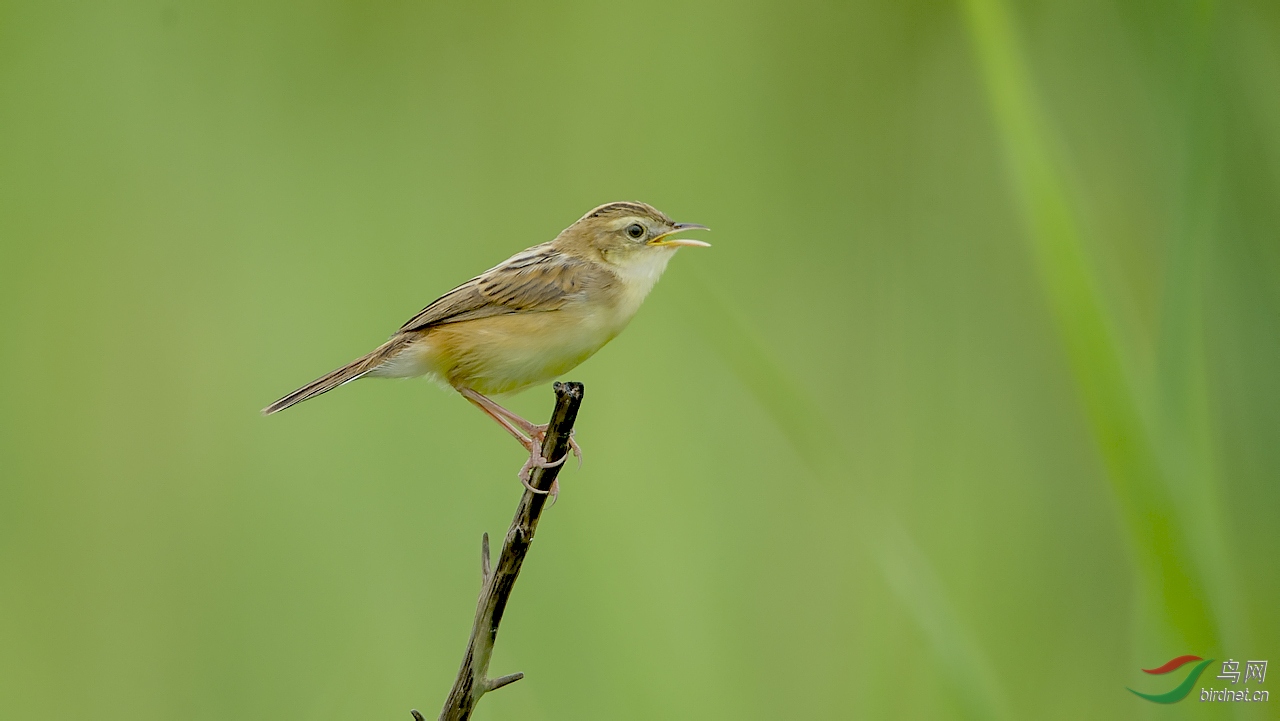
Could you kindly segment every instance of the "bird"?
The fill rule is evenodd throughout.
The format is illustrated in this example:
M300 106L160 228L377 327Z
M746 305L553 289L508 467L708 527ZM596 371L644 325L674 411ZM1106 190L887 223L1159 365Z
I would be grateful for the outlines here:
M530 422L494 401L492 397L512 394L549 381L577 367L625 329L680 247L710 247L707 242L674 236L682 231L710 230L702 224L673 222L666 214L643 202L610 202L594 208L549 241L525 249L436 299L402 325L390 339L369 353L289 393L261 411L269 416L355 380L368 377L400 378L426 376L453 389L511 434L530 454L518 475L525 488L544 494L529 483L533 468L559 466L568 456L552 462L540 455L547 426ZM571 436L571 449L581 461L581 449Z

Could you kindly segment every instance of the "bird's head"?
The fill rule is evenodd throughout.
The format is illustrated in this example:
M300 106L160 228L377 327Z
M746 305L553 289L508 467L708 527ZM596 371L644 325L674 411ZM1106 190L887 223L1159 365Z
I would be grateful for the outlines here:
M674 222L660 211L646 204L637 202L613 202L595 208L561 233L556 242L569 250L594 255L611 264L625 265L650 259L656 256L668 256L681 246L709 247L709 243L693 239L672 237L677 233L688 230L707 230L705 225Z

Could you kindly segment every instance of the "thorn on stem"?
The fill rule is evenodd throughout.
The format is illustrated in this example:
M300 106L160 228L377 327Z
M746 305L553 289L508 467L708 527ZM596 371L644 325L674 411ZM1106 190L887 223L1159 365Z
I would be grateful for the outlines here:
M520 672L512 674L495 679L490 679L485 682L485 693L490 692L498 689L522 679L525 675Z
M484 532L482 539L482 583L486 585L491 575L491 565L489 539L487 532Z
M419 711L415 709L411 709L411 714L416 721L426 721L422 715Z

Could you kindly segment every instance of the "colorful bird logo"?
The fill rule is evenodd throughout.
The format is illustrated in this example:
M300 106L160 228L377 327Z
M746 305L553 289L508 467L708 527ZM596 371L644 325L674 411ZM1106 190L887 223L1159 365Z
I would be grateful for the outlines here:
M1172 659L1159 667L1151 669L1142 669L1145 673L1158 675L1170 673L1188 663L1199 661L1190 671L1186 677L1177 687L1163 694L1147 694L1128 688L1132 693L1147 700L1157 703L1170 704L1180 701L1187 696L1204 670L1213 660L1191 655L1184 655Z

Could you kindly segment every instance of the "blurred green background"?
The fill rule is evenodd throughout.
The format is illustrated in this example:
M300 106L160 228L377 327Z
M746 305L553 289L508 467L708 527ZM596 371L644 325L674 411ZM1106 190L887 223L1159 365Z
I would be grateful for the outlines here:
M568 377L588 388L578 430L587 462L566 472L503 623L492 670L528 678L483 700L478 719L1053 719L1278 718L1280 703L1154 705L1125 691L1165 692L1181 678L1140 673L1177 655L1279 661L1280 431L1280 6L1273 2L866 1L849 3L698 3L158 2L0 3L0 719L406 719L412 706L435 718L460 661L478 593L480 533L503 534L519 495L519 447L460 398L423 381L363 381L269 419L257 410L283 393L369 350L435 296L522 248L548 239L597 203L635 198L712 229L712 250L681 252L628 331ZM515 410L545 419L552 393L541 387L514 399ZM1224 687L1215 662L1196 686Z

